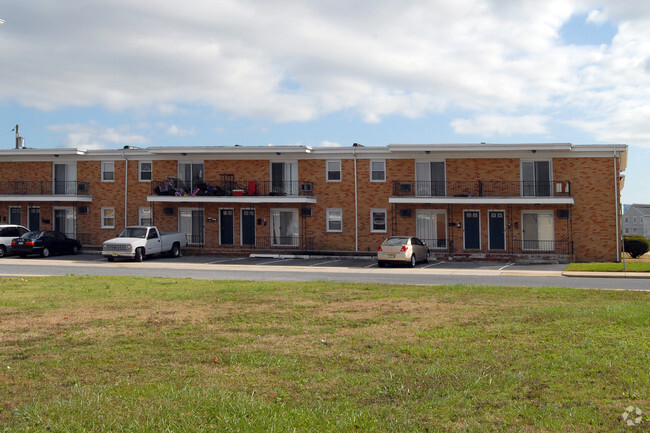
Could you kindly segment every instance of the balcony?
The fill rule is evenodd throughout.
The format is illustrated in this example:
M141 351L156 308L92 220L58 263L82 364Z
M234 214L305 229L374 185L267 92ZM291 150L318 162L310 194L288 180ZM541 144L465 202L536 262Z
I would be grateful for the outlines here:
M249 203L280 202L315 203L313 184L307 181L272 181L223 179L218 181L184 181L170 176L167 180L151 182L151 195L147 200L155 202L244 202Z
M58 181L0 181L0 200L7 201L93 201L90 192L90 185L88 182L68 181Z
M479 180L469 181L405 181L399 180L393 182L393 195L390 199L390 203L471 203L475 204L486 203L498 204L503 203L523 204L532 203L565 204L573 204L570 181L563 181L536 182L532 181L484 181Z

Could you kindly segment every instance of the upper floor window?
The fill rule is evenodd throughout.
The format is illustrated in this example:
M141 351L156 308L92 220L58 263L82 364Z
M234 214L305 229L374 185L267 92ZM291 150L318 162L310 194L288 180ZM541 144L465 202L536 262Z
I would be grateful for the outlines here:
M385 160L370 160L370 180L374 182L384 182L386 179L386 165Z
M113 182L115 177L114 172L114 162L110 161L105 161L101 163L101 180L104 182Z
M521 169L522 191L523 196L550 196L552 191L551 186L551 161L521 161Z
M331 160L326 162L327 172L327 181L341 181L341 160Z
M446 188L445 178L445 163L441 161L422 162L418 161L415 166L416 194L418 196L444 196Z
M185 193L191 194L196 189L198 185L204 183L204 164L201 162L179 162L178 167L179 186L183 189Z
M636 224L637 222L637 218L635 217L633 217L633 223Z
M152 179L152 162L150 161L140 161L139 164L139 181L144 182L150 182Z

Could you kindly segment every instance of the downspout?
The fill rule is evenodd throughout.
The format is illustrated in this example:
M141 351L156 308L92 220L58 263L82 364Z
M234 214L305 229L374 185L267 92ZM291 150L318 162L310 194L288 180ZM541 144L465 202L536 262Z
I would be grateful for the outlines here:
M620 231L620 210L619 185L619 179L617 159L616 151L614 151L614 172L615 194L616 216L616 241L617 257L617 261L621 261L621 256L623 261L623 268L625 272L625 260L624 255L621 254L621 243L620 245L622 234Z
M125 161L125 165L124 188L124 227L128 226L128 220L127 216L128 212L128 160L125 153L125 152L123 148L122 153L123 157Z
M357 162L356 149L357 148L353 147L354 171L354 190L355 212L355 252L358 252L358 196L357 173Z

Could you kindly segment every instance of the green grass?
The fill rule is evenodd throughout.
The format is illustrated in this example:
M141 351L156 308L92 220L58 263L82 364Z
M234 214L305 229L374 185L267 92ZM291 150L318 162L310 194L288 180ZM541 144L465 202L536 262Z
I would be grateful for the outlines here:
M642 262L626 262L624 267L624 263L572 263L566 266L565 270L570 271L582 271L605 272L650 272L650 261L646 261Z
M236 282L106 277L60 277L0 279L0 432L370 432L582 432L627 431L620 416L629 404L650 412L650 292L458 286L423 287L329 283ZM648 417L636 431L649 427Z

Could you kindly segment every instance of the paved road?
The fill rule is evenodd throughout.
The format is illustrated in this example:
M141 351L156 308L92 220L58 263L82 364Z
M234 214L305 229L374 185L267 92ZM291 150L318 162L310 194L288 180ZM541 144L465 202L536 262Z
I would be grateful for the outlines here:
M189 256L173 259L163 257L147 259L141 263L126 261L108 262L97 254L82 254L77 256L67 256L44 258L25 258L5 257L0 260L0 276L103 275L129 275L133 276L233 280L314 281L365 282L397 284L479 284L539 287L543 286L585 288L650 290L650 279L623 278L566 277L562 275L563 265L531 265L475 262L435 262L419 265L414 269L403 267L379 268L374 258L296 258Z

